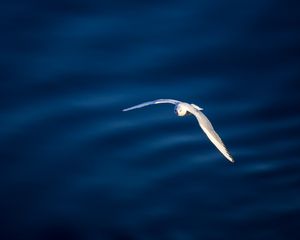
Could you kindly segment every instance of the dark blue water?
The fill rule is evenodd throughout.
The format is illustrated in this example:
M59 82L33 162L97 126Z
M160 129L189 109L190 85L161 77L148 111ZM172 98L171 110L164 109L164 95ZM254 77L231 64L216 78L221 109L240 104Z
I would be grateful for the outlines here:
M299 88L300 84L300 33L299 4L295 1L220 1L77 1L12 1L1 4L1 69L0 168L1 184L0 213L1 239L89 239L93 240L164 239L186 240L205 239L300 239L300 138ZM173 114L173 106L161 105L124 113L121 109L156 98L172 98L198 104L203 108L235 159L235 165L228 162L207 139L193 117L179 118Z

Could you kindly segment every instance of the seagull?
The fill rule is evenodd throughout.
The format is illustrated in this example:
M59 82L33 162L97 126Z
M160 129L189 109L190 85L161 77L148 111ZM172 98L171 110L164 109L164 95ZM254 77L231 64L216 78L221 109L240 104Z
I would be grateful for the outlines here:
M229 161L233 163L235 161L234 160L230 154L219 136L214 129L211 123L208 119L202 112L203 108L200 107L194 104L191 104L172 99L157 99L157 100L145 102L128 108L121 110L125 112L150 105L157 104L162 104L166 103L175 105L174 111L176 115L181 117L193 114L195 116L200 126L204 132L210 140L216 147Z

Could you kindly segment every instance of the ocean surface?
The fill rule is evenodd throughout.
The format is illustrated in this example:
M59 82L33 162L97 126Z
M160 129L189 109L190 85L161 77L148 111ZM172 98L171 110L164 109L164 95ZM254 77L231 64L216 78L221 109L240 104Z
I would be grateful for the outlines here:
M295 1L262 0L246 1L223 0L183 1L46 1L12 1L1 2L0 75L0 181L0 240L26 239L105 240L146 240L285 239L300 239L300 64L300 4ZM139 103L159 98L173 98L201 106L236 161L233 165L223 157L203 133L194 117L190 116L179 118L174 114L172 105L163 104L127 112L121 110Z

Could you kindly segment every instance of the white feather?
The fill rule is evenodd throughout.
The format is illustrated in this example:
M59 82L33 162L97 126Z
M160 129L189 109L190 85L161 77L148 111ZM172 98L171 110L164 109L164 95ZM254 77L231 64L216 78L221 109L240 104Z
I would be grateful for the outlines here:
M234 160L228 151L226 147L221 139L214 129L211 123L208 119L202 112L198 111L194 111L192 112L196 119L197 119L200 126L203 130L204 132L211 141L217 148L229 161L234 162Z

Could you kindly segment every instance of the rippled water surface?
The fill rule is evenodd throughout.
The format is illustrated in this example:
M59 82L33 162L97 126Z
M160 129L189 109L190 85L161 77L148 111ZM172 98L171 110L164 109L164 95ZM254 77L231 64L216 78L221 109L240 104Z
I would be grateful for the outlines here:
M128 239L300 239L300 197L299 120L300 35L299 4L291 1L197 1L79 1L12 1L1 6L2 31L1 38L1 111L0 144L1 168L1 239L99 239L103 240ZM165 104L123 113L123 108L158 98L172 98L201 105L237 162L231 165L208 140L192 116L179 118L173 112L173 106Z

